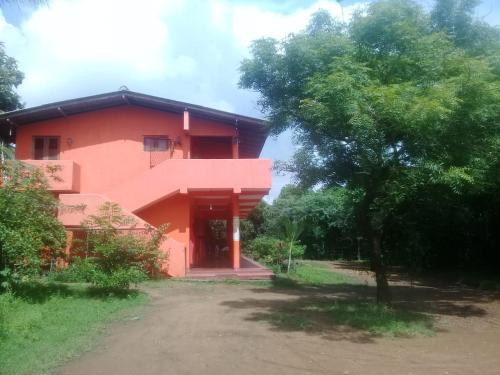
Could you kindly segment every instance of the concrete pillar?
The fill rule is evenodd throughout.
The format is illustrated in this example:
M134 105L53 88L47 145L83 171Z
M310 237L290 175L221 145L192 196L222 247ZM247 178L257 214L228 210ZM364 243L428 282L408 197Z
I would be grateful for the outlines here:
M233 194L232 201L232 231L233 247L232 245L233 253L233 269L240 269L240 229L239 208L238 195Z
M232 146L232 158L235 159L239 159L239 138L237 137L233 137Z
M191 137L189 133L186 133L185 136L183 144L183 158L186 159L191 159Z
M183 115L183 128L185 135L185 140L183 143L183 158L186 159L190 159L191 157L191 146L190 125L190 115L186 108Z

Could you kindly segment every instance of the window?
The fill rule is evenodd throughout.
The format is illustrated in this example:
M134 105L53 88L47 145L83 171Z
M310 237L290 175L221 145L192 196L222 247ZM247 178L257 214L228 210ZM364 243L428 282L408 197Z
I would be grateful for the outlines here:
M60 153L59 144L59 137L51 136L37 136L33 138L33 159L38 160L55 160L59 159L59 151Z
M167 151L169 144L169 139L165 136L145 136L144 139L144 151L153 152L163 151Z

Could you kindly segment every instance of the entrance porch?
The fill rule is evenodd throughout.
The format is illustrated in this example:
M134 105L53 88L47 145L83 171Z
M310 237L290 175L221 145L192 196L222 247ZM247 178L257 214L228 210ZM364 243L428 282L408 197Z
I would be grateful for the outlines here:
M231 191L221 191L217 192L206 192L190 193L190 244L186 262L186 277L191 278L203 279L212 278L229 278L262 279L270 278L274 274L270 270L240 254L240 215L247 216L250 206L255 206L259 201L251 201L255 196L235 194Z

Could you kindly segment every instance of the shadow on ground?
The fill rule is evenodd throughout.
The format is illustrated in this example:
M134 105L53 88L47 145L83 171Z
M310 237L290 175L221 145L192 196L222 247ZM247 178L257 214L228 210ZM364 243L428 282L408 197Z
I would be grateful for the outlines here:
M229 308L249 311L247 320L268 323L272 330L288 332L302 331L312 335L318 335L327 340L341 341L346 340L357 343L374 343L376 337L383 335L402 337L411 337L432 335L443 330L436 327L435 320L441 316L469 318L486 316L488 312L480 305L498 299L500 294L456 287L443 288L439 287L399 285L392 286L393 304L391 308L377 305L374 300L375 286L351 283L314 286L301 284L289 279L277 278L269 288L253 288L252 292L262 298L246 298L222 303Z

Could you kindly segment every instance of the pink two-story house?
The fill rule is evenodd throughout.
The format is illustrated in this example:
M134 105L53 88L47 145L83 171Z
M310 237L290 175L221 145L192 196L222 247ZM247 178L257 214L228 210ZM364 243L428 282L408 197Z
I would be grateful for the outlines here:
M246 217L271 188L271 160L258 159L268 133L264 121L204 107L128 91L120 91L69 100L0 114L0 138L16 144L16 158L33 165L55 164L60 168L58 181L50 180L50 188L64 206L83 205L84 211L60 210L57 216L67 229L69 238L81 229L80 225L85 216L96 212L99 206L108 201L118 203L125 213L133 217L138 228L168 223L167 233L168 239L162 245L162 250L169 254L163 269L171 276L190 276L233 275L250 278L270 275L269 271L240 255L240 220ZM218 234L214 234L214 228L219 228Z

